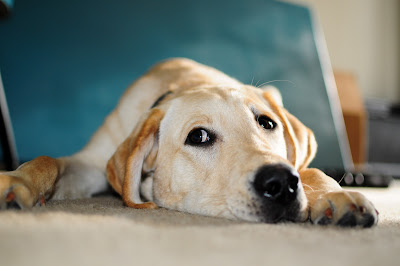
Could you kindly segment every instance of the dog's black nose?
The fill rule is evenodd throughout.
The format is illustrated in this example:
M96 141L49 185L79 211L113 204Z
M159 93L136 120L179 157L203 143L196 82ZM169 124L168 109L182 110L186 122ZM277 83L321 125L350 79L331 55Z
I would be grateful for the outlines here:
M254 182L253 184L254 188L258 194L268 200L271 200L283 204L288 203L296 199L299 180L298 174L291 169L287 166L282 164L277 164L273 165L267 165L260 167L255 176Z

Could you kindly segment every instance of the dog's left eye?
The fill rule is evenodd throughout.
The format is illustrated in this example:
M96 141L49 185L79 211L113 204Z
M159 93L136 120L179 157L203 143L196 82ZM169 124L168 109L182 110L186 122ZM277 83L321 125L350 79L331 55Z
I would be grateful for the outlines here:
M215 138L213 134L208 132L206 129L201 128L198 128L194 129L189 133L185 142L185 144L194 146L205 145L211 145L213 142Z
M260 115L259 117L258 115L256 119L260 126L267 130L270 130L275 128L277 124L270 118L264 115Z

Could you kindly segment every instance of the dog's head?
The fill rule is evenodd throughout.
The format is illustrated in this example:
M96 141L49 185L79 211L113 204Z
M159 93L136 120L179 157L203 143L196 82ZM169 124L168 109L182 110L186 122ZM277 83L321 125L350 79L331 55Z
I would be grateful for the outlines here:
M283 108L281 96L275 88L260 89L249 86L241 85L235 88L220 86L208 87L202 86L187 90L172 93L146 114L132 133L120 146L108 163L107 170L108 179L116 191L120 193L126 205L138 208L155 208L159 206L199 214L262 222L275 222L284 220L299 221L305 219L307 201L297 172L308 165L316 151L316 143L313 133ZM142 200L149 200L143 204Z

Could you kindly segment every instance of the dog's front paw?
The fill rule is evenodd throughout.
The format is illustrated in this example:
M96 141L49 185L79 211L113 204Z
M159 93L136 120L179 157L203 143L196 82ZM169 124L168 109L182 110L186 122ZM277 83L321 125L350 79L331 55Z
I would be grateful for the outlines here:
M22 179L18 177L14 176L8 175L8 173L2 173L0 176L0 209L20 209L29 208L33 206L36 202L38 197L37 193Z
M322 225L327 225L331 224L346 227L353 227L358 226L366 228L377 224L378 220L378 212L370 201L363 195L357 192L340 191L338 192L332 192L325 194L310 207L310 216L312 223Z

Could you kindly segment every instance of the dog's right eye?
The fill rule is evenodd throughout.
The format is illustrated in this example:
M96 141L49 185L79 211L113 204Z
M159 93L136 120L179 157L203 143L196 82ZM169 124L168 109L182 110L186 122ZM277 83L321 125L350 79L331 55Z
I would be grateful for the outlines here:
M185 142L186 145L199 146L207 146L212 145L213 141L214 143L215 138L214 134L213 134L209 132L205 129L201 128L198 128L194 129L189 133Z
M270 118L264 115L260 115L262 116L257 116L256 119L260 126L267 130L271 130L275 128L277 124Z

